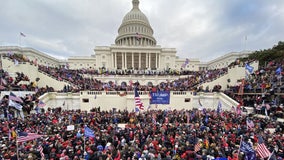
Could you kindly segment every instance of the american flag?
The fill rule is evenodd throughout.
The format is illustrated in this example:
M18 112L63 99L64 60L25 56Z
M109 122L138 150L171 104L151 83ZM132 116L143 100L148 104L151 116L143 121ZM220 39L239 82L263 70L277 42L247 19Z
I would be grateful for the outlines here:
M263 158L269 157L271 154L271 153L267 148L264 143L264 141L262 137L262 136L259 135L258 138L258 144L256 150L260 157Z
M144 107L142 102L141 101L140 97L138 93L137 88L134 89L135 95L134 99L135 101L135 108L139 109L140 110L144 110Z
M23 103L23 100L19 97L17 97L14 93L10 92L9 99L10 100L12 100L18 102Z
M46 104L42 101L40 100L38 104L38 107L44 107Z
M44 135L40 135L35 133L25 133L17 137L17 142L19 143L20 142L24 142L36 139L41 137Z
M44 155L42 146L40 144L38 147L38 151L40 152L41 158L43 160L45 159L45 155Z
M194 147L194 152L198 152L201 148L201 146L200 142L197 142Z
M26 37L26 35L24 33L20 32L20 34L21 36Z

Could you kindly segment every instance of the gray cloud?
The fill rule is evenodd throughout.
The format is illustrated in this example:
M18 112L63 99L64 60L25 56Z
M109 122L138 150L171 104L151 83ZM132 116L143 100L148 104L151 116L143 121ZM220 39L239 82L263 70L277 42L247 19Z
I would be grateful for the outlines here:
M283 40L284 36L282 32L284 25L284 2L281 0L268 1L264 0L234 0L230 1L224 0L216 1L206 0L202 1L180 0L140 0L140 9L147 16L154 31L154 36L159 44L164 47L176 48L180 57L198 58L204 62L233 51L254 50L269 48ZM118 28L125 14L130 11L132 7L131 0L125 0L121 1L115 0L33 0L26 1L19 0L3 1L0 12L0 44L5 45L19 45L19 33L22 32L28 36L21 40L23 46L31 47L44 52L54 55L60 55L61 57L78 56L89 56L94 53L93 50L96 46L107 46L114 43ZM245 36L247 39L245 43Z

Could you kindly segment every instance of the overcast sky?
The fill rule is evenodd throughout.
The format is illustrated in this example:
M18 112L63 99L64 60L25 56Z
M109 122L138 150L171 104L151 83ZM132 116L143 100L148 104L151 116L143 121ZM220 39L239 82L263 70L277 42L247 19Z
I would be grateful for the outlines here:
M154 31L154 36L158 44L165 48L176 48L178 56L182 58L197 58L203 61L208 61L230 52L239 52L245 50L254 50L267 49L275 45L280 41L284 41L284 0L140 0L140 9L147 17ZM0 12L0 45L20 45L24 47L30 47L57 57L67 58L70 56L89 56L93 54L95 46L109 46L114 43L118 30L123 18L132 8L132 0L2 0ZM20 32L24 33L27 37L20 37Z

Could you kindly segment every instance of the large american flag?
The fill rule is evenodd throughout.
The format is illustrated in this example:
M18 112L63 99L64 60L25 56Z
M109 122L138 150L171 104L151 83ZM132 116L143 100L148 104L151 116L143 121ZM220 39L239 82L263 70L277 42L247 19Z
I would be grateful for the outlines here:
M135 95L134 99L135 101L135 108L139 109L140 110L144 110L144 107L142 102L141 101L139 94L137 90L137 88L134 89Z
M262 136L259 135L258 138L258 144L256 150L260 157L263 158L269 157L271 154L271 153L267 148L264 143L264 141L262 137Z
M44 135L40 135L35 133L28 133L24 134L22 136L18 136L17 138L17 142L20 143L20 142L24 142L36 139L41 137Z

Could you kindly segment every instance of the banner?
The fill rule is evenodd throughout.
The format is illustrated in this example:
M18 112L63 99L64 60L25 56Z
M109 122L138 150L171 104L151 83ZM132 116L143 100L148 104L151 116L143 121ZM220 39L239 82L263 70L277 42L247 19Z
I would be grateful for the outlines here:
M67 127L67 131L73 131L75 128L75 126L73 125L68 125Z
M150 95L151 95L150 104L169 104L170 102L170 92L168 91L158 91L156 92L151 92Z

